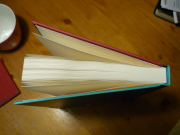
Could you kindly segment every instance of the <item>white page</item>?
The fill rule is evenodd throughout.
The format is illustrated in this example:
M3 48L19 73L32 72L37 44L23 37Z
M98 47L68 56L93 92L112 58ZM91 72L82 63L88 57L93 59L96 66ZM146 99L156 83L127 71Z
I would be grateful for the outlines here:
M106 48L95 45L91 43L80 40L69 36L58 32L53 31L49 29L36 25L37 29L39 30L43 37L57 43L59 43L59 45L63 45L72 49L78 50L85 53L100 57L104 59L108 59L109 60L118 62L123 63L134 65L145 66L152 67L156 67L158 68L159 66L153 64L127 55L111 50ZM46 47L49 46L47 49L53 54L54 53L52 49L51 49L52 51L49 50L51 48L51 44L47 44L46 42L46 45L43 43ZM82 59L83 59L83 57L79 58ZM42 43L42 39L41 37L41 41ZM38 37L37 37L38 39L40 38ZM57 49L56 52L58 51Z
M91 60L102 61L116 62L118 61L115 61L108 59L100 57L90 54L77 50L62 44L56 42L49 39L43 37L34 33L33 33L44 46L55 56L58 56L77 59Z
M41 86L22 86L22 87L27 89L30 90L43 93L49 94L57 96L73 94L89 92L98 91L108 90L113 89L132 87L143 86L142 84L136 84L128 82L125 84L123 84L123 85L116 82L117 83L109 83L105 82L107 83L93 83L88 84L66 85L57 85Z
M177 24L180 24L180 13L179 13L175 11L173 11L174 22Z
M40 81L46 81L67 80L79 80L83 81L98 80L103 81L101 80L124 81L129 81L143 83L161 84L166 83L166 68L160 68L142 67L130 65L115 63L102 62L94 61L82 61L71 59L62 59L64 58L56 59L58 58L52 59L52 56L48 57L47 55L47 59L43 58L29 57L25 58L24 63L22 78L22 81L26 82L35 80Z
M163 8L175 11L180 12L180 0L161 0L161 4L162 8Z

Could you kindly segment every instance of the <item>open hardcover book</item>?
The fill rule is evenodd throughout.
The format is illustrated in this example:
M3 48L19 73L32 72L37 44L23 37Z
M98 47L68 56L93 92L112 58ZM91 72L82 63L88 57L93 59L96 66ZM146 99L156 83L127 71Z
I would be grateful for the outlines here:
M51 101L57 101L61 104L61 100L76 99L82 97L103 94L114 93L118 92L142 89L151 88L159 88L171 85L170 84L170 67L142 57L99 43L50 27L40 23L32 21L39 31L40 35L33 33L38 39L54 56L34 55L30 54L25 57L24 62L23 68L22 77L23 88L43 93L54 95L54 97L17 101L13 104L27 104L44 102Z

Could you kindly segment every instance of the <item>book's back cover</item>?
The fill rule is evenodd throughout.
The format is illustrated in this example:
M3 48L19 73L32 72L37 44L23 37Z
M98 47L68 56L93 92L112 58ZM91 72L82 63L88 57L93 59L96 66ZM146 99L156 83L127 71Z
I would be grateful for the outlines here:
M167 78L167 83L165 84L160 84L144 86L127 88L111 90L103 91L92 92L86 93L81 93L77 94L60 96L44 98L35 99L27 100L15 101L14 104L19 105L41 106L43 107L62 108L64 108L84 105L87 104L97 103L108 102L116 100L124 100L142 95L143 94L154 91L161 88L168 86L170 86L171 80L170 70L170 66L166 66Z
M116 101L122 101L132 99L139 96L156 90L164 87L166 87L162 85L160 85L156 87L152 87L144 89L138 89L134 90L134 89L126 91L121 90L123 91L112 92L108 91L107 93L104 92L95 94L89 93L80 94L70 95L60 96L56 97L44 98L28 100L23 100L14 102L14 104L18 105L22 105L35 106L42 107L59 108L63 108L76 107L90 104L107 103L113 102Z

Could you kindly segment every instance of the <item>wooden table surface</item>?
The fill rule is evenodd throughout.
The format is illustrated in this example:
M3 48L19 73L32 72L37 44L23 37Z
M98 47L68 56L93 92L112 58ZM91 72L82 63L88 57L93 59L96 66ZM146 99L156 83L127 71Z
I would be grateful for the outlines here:
M7 68L17 86L22 93L0 108L0 135L43 135L57 135L91 135L142 135L167 135L180 118L180 28L170 23L156 17L153 13L158 0L127 0L40 0L0 0L0 3L8 5L15 13L20 23L23 35L23 39L20 47L14 51L6 52L0 51L0 57L4 59ZM15 105L12 105L14 101L25 99L31 99L44 97L45 95L40 93L34 92L21 88L21 78L23 62L25 54L50 54L46 48L36 39L32 32L38 33L31 21L33 20L77 35L111 46L145 57L163 64L167 64L171 66L171 77L172 81L171 86L125 101L120 101L75 107L64 109Z

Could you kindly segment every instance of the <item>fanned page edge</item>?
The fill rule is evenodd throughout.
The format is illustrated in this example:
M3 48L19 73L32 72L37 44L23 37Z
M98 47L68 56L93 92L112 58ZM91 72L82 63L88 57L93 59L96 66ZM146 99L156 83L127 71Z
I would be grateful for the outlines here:
M73 34L57 29L46 25L35 21L33 21L31 22L35 25L38 25L45 28L49 29L53 31L61 33L74 38L85 41L86 42L88 42L98 46L100 46L107 49L113 50L113 51L121 53L129 56L132 57L139 59L143 61L147 61L146 62L154 64L160 66L167 66L167 65L159 63L155 61L139 56L125 51L109 46L98 42L87 39Z
M57 56L74 58L81 59L100 61L108 61L118 63L124 63L124 64L140 66L145 67L153 67L160 68L160 66L144 61L141 60L127 55L120 53L114 51L88 42L74 38L67 35L62 34L40 26L35 25L40 32L42 36L41 36L37 34L33 33L37 38L53 55Z
M119 81L119 79L122 80L136 81L138 80L141 82L149 81L154 83L158 82L159 83L167 83L165 82L166 74L166 68L158 68L142 67L124 64L107 62L92 61L82 60L78 60L70 59L59 57L59 59L57 59L56 55L54 59L53 56L47 56L43 58L39 57L26 57L24 61L23 71L23 75L29 75L27 76L26 76L23 81L29 81L25 79L26 77L31 78L29 72L38 72L34 75L41 73L42 74L46 73L50 76L53 78L50 73L63 73L72 73L72 76L75 75L73 79L71 76L66 76L62 77L62 78L56 75L56 77L60 79L61 80L65 78L68 78L68 80L80 79L88 81L86 77L88 74L90 80L115 80ZM75 77L75 76L79 74L79 72L86 75L80 76ZM46 64L47 62L47 68L42 65ZM94 73L94 72L100 75L99 76L95 76L97 75L92 73ZM40 78L44 79L44 77L36 76ZM140 74L142 74L143 73L142 77ZM146 75L145 79L144 75ZM95 66L90 66L93 65Z
M34 33L33 33L36 37L49 51L50 52L55 56L61 56L59 57L69 58L86 60L101 61L105 61L119 63L118 61L115 61L111 59L102 57L102 56L91 54L93 53L87 53L87 52L76 49L73 48L68 46L55 41L39 35Z
M56 96L63 95L66 93L66 94L76 94L76 92L75 91L71 93L70 91L74 90L76 88L76 86L81 86L81 84L78 84L78 85L77 84L72 84L72 85L70 85L71 86L71 89L67 89L68 92L66 92L64 93L64 89L66 89L67 85L69 86L68 84L65 84L65 85L63 84L63 85L48 85L48 86L39 85L39 86L37 85L37 86L27 85L27 86L23 86L23 88L29 89L29 90L34 90L34 91L41 92L41 93L52 94L52 95L56 95ZM130 85L130 86L127 84L127 85L124 85L125 83L123 83L123 87L122 86L120 86L120 84L118 83L115 85L115 87L113 87L111 86L111 87L107 87L107 88L105 88L103 87L103 89L98 89L96 91L101 91L101 90L110 90L111 89L111 90L115 88L115 89L119 89L120 88L140 87L140 86L143 86L143 85L146 86L146 85L154 85L155 83L152 84L152 83L150 84L150 83L146 83L146 84L144 84L142 83L142 84L135 84L133 83L133 85ZM84 90L85 89L85 91L82 90L82 88L81 88L81 91L77 91L77 93L82 93L82 92L92 92L95 91L95 89L93 90L86 91L87 90L87 88L84 88L84 86L83 85L85 85L85 84L89 84L90 86L93 86L93 83L85 83L82 85ZM60 93L60 94L57 94L57 90L55 90L55 93L53 93L49 91L49 92L45 92L43 90L46 90L47 91L50 88L51 91L53 87L53 91L54 91L54 88L58 88L58 89L62 87L64 87L64 88L62 88L63 91L58 92L58 93ZM57 56L46 56L47 58L55 57L56 58ZM36 57L31 57L32 59L35 59ZM45 63L49 63L49 62L45 62ZM113 84L117 82L113 82ZM95 84L99 84L99 83L95 83ZM33 56L33 55L30 55L30 56ZM36 67L36 66L33 66L33 67ZM161 69L158 69L158 70L161 70ZM39 90L41 88L42 90ZM107 63L106 61L105 63ZM70 93L68 93L69 91ZM34 55L37 56L37 55ZM94 64L91 64L94 65ZM140 67L143 68L143 67ZM29 68L26 68L29 69ZM41 58L41 56L40 57ZM33 69L34 70L34 68ZM45 57L45 56L44 57ZM26 62L27 63L27 62ZM39 62L38 62L39 63ZM25 64L25 63L24 63ZM31 65L31 64L30 64ZM41 64L40 65L41 65ZM44 64L43 64L44 65ZM78 64L79 65L79 64ZM119 64L118 64L119 65ZM117 68L118 69L118 68ZM165 71L166 72L166 71ZM166 78L167 79L167 78ZM110 83L111 84L111 83ZM78 90L79 90L79 89Z

